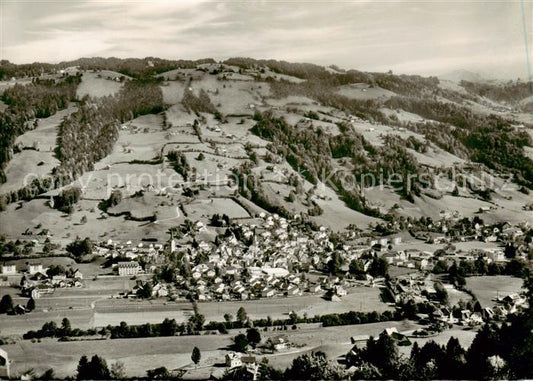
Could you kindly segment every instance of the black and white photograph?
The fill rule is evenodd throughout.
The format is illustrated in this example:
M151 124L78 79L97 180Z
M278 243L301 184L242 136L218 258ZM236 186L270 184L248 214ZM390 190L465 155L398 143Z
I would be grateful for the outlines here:
M282 380L502 380L533 379L533 0L0 0L0 380Z

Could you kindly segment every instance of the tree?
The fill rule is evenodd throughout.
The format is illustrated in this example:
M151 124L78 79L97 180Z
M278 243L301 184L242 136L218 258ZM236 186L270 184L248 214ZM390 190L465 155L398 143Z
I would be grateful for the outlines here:
M8 295L4 295L0 301L0 313L10 313L12 312L14 307L13 302L11 295L7 294Z
M112 191L109 197L106 201L106 208L110 208L115 206L119 204L122 200L122 193L121 191L116 189Z
M436 282L434 287L436 292L436 297L439 302L445 305L449 304L448 303L448 294L442 283L438 282Z
M233 320L233 316L231 314L227 313L225 315L224 313L224 318L227 323L229 323Z
M386 276L388 273L388 263L386 259L382 257L378 258L374 258L372 262L371 263L369 270L370 275L374 277Z
M89 378L88 375L88 361L87 356L83 355L80 359L77 368L77 379L80 380L84 380Z
M49 266L46 272L46 275L50 278L51 278L58 275L65 274L65 268L61 265L53 265L53 264Z
M94 247L92 241L88 237L82 240L77 238L75 241L67 245L66 250L68 252L78 259L81 257L92 253Z
M69 319L65 317L65 318L62 319L61 332L63 336L68 336L71 332L71 325Z
M349 266L349 270L350 274L355 275L357 279L358 278L364 277L365 272L364 269L364 264L362 260L358 259L355 259L350 262Z
M137 296L142 299L148 299L152 297L153 287L151 283L150 282L146 282L146 283L137 289Z
M243 324L247 321L248 317L245 309L242 306L238 309L237 314L237 321L238 321L242 324Z
M376 342L373 337L368 338L366 349L362 352L361 357L366 361L376 366L381 372L384 378L394 378L394 374L395 368L398 362L398 349L393 339L385 333L382 333Z
M241 352L245 352L249 343L247 338L246 335L245 335L241 333L234 337L233 342L234 340L234 346L237 351Z
M201 353L199 348L195 346L193 349L191 356L192 361L197 365L200 361L201 357Z
M341 257L340 253L336 252L333 252L331 260L327 263L328 271L329 273L335 275L340 272L340 269L343 263L342 257Z
M36 305L35 304L35 300L32 298L30 298L27 303L26 310L28 311L32 311L34 310Z
M80 359L77 370L78 371L77 376L77 380L107 380L111 378L110 372L108 368L105 360L97 355L94 355L89 363L86 356L82 356Z
M476 379L486 378L490 372L488 365L488 358L496 353L496 349L498 346L498 336L496 331L490 325L484 325L477 333L473 341L466 354L467 368L466 366L467 376L463 378L478 378Z
M171 319L165 318L160 327L160 335L163 336L173 336L177 333L178 326L175 319Z
M261 335L258 329L256 328L249 328L246 333L246 336L247 340L252 347L255 348L257 344L261 343Z
M160 367L158 368L152 369L147 371L147 378L150 379L159 379L166 380L170 379L170 373L167 369L166 367Z
M190 317L189 322L192 326L193 330L198 331L202 330L203 326L205 322L205 316L201 314L197 311L196 310L194 315Z
M507 243L505 246L504 253L506 258L511 259L515 258L516 256L517 250L513 243Z
M125 378L126 374L125 373L125 368L124 363L120 361L115 361L111 366L110 372L111 378L115 380L117 379L121 379Z
M56 376L54 370L51 368L49 368L37 379L42 380L55 380L59 378L57 377Z
M341 368L331 364L328 362L326 354L320 351L316 352L307 353L294 359L290 367L285 371L285 379L294 380L334 380L347 379L346 375Z
M445 379L459 379L463 378L464 371L463 368L465 364L465 356L464 358L465 351L460 344L458 339L454 337L451 337L448 342L446 346L444 359L442 361L441 367L440 376Z

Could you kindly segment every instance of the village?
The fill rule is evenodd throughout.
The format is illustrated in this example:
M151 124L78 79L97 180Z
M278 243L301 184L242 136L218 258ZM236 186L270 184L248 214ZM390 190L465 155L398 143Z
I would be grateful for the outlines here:
M463 236L452 240L449 235L428 232L411 235L405 232L378 238L371 235L353 232L333 234L324 226L315 231L303 228L301 221L261 213L253 224L234 223L225 227L225 233L217 236L213 242L199 239L215 228L202 223L188 224L188 231L179 238L171 237L167 243L127 242L121 243L110 240L94 244L91 255L95 258L102 258L100 275L95 275L91 282L116 277L134 279L132 288L109 296L113 298L162 298L172 301L241 301L315 294L335 303L340 301L354 289L365 287L387 290L381 297L384 302L401 307L411 300L415 303L435 302L436 286L443 288L445 294L456 291L462 285L446 275L453 264L475 263L485 269L481 274L475 269L464 275L485 274L491 266L498 270L510 260L506 252L512 245L514 258L525 257L523 232L519 226L506 226L488 229L477 222L467 242ZM47 269L36 259L28 259L22 267L19 261L6 261L1 265L2 285L20 288L21 295L33 299L45 298L59 288L82 288L88 280L76 266L67 268L50 264ZM468 316L468 322L482 322L496 313L489 308ZM451 323L457 323L448 311L443 311ZM17 311L24 313L24 306L18 304ZM218 225L220 215L212 218Z

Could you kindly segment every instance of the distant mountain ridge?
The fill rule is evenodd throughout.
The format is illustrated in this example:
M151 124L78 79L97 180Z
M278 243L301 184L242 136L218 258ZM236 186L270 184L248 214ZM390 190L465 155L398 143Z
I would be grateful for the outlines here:
M460 70L455 70L438 76L439 79L452 81L458 83L462 81L466 81L470 82L481 83L490 81L494 80L485 77L478 73L462 69L458 69Z

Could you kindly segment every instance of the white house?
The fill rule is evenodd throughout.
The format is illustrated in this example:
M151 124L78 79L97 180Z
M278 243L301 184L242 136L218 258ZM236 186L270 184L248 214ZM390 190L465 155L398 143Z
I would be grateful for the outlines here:
M287 348L287 344L286 340L282 337L273 337L275 338L271 338L268 340L268 344L270 344L274 350L279 351L283 350Z
M73 274L73 278L76 279L83 279L83 275L79 269L76 269Z
M2 265L1 267L1 271L2 275L15 275L16 273L16 265Z
M227 354L226 353L225 360L226 366L231 368L238 367L242 366L241 354L235 352L231 352Z
M33 275L39 273L44 273L44 270L42 264L30 264L28 270L31 275Z

